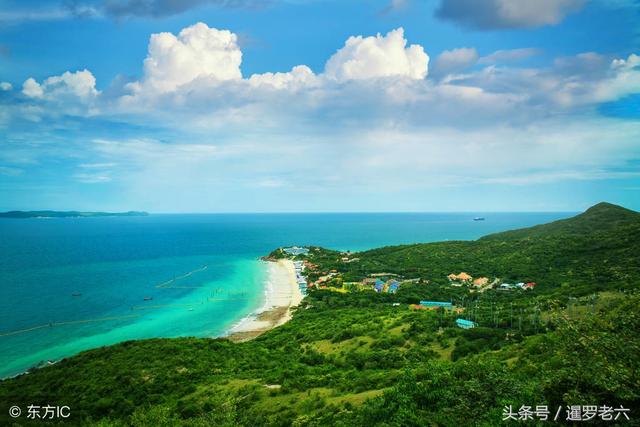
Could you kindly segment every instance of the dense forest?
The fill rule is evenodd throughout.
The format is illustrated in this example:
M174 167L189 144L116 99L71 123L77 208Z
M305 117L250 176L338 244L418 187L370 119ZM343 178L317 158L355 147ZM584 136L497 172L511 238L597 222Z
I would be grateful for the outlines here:
M614 205L600 204L573 218L535 227L491 235L475 241L420 244L382 248L348 255L358 261L344 263L344 254L316 247L303 257L317 266L310 279L334 270L333 283L322 289L311 289L289 322L249 342L233 343L225 339L180 338L131 341L86 352L0 383L0 425L13 425L7 413L9 405L64 404L73 408L69 422L81 425L296 426L392 426L470 425L493 426L505 423L505 406L527 420L524 424L544 424L539 413L527 418L527 408L547 406L550 420L567 423L574 407L625 408L631 412L614 411L609 422L599 410L590 423L638 425L640 406L640 279L640 214ZM510 281L536 281L534 290L472 292L471 286L452 287L446 276L460 271ZM378 273L388 273L414 281L403 283L396 294L357 290L344 292L344 284ZM450 300L465 311L412 310L408 307L424 299ZM472 318L478 326L471 329L456 328L456 317ZM285 256L278 249L269 258Z

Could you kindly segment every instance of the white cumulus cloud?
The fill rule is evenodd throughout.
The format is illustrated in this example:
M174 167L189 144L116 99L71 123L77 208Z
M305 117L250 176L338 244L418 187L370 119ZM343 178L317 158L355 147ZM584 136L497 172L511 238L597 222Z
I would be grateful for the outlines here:
M32 78L27 79L23 84L23 94L28 97L35 98L60 99L66 97L73 97L82 100L88 100L94 97L99 93L96 88L96 82L95 78L91 72L85 69L81 71L71 72L68 71L58 76L53 76L49 77L41 84Z
M8 82L0 82L0 90L3 91L8 91L12 90L13 86Z
M137 82L130 87L136 92L147 88L159 93L171 92L186 84L198 79L202 79L218 82L240 79L242 78L240 67L242 60L242 53L237 43L237 35L227 30L221 30L210 28L204 23L198 23L183 29L177 36L166 32L151 35L148 50L148 55L144 62L144 77L141 82Z
M43 90L39 83L32 78L28 78L23 84L22 93L26 96L30 98L40 98L43 94Z
M327 62L325 68L325 74L330 78L341 81L369 79L374 78L397 76L407 77L413 79L424 79L427 75L429 58L422 46L414 44L407 47L407 41L404 37L404 28L398 28L383 36L379 34L369 37L353 36L348 39L343 47L336 52Z
M295 88L299 88L313 84L318 81L317 77L309 67L304 65L300 65L293 68L290 72L284 73L280 72L274 73L254 74L249 79L249 83L254 86L269 86L275 89Z

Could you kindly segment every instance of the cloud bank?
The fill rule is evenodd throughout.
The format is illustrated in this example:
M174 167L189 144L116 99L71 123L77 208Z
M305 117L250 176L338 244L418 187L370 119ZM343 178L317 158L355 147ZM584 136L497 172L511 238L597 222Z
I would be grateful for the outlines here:
M247 76L242 74L242 53L235 34L199 23L174 33L152 34L138 80L111 83L118 89L100 91L90 70L70 71L42 80L26 79L21 90L10 90L1 97L0 123L8 139L0 154L0 165L7 170L24 170L49 158L75 159L77 165L68 172L68 178L83 185L110 186L127 189L118 197L151 210L167 210L162 201L188 204L206 198L206 211L234 199L233 209L245 209L247 200L257 203L266 197L277 202L282 191L304 195L308 209L319 210L329 200L356 203L367 195L406 192L431 195L445 188L473 188L479 185L518 185L622 179L634 175L633 160L640 158L640 123L599 116L598 106L640 93L640 57L634 54L619 58L589 52L559 59L541 68L513 67L514 62L539 53L534 49L501 50L481 57L473 47L450 49L437 57L429 74L429 58L423 46L411 44L401 28L383 34L351 36L327 59L324 68L315 72L307 65ZM43 140L34 150L25 150L24 129L37 129ZM93 132L84 132L85 123L94 123ZM61 142L55 131L68 128Z

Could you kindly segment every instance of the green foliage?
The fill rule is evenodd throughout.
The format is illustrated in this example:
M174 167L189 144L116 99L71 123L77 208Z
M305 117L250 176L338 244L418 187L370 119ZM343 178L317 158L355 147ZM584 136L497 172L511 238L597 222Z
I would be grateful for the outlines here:
M25 375L0 382L0 425L12 425L7 412L10 405L65 404L72 408L71 425L128 426L342 426L499 425L504 405L623 405L636 415L640 409L640 296L637 291L639 214L609 205L599 205L576 218L528 229L492 235L474 242L451 242L383 248L357 254L360 262L343 263L338 252L311 247L309 258L320 267L318 274L336 268L345 280L357 279L378 271L423 280L402 286L397 294L312 290L295 313L292 320L250 342L235 344L223 339L178 338L132 341L88 351ZM540 288L532 292L489 292L472 294L465 288L451 288L444 275L462 270L481 275L540 282ZM465 331L454 326L457 314L446 311L411 311L407 305L423 299L451 300L466 309L459 315L479 322L479 327ZM284 257L278 249L269 258Z
M475 241L456 241L384 247L358 253L359 262L343 263L334 251L312 252L314 262L324 271L335 269L343 275L345 281L357 281L373 273L393 273L409 279L422 279L423 285L402 286L397 295L401 301L415 303L425 292L429 298L460 297L467 293L465 288L452 288L445 277L451 273L465 271L476 277L497 277L508 282L538 282L535 292L557 298L568 295L579 296L614 288L621 289L633 287L640 276L640 262L637 255L640 245L640 214L617 206L602 203L575 217L529 228L490 235Z

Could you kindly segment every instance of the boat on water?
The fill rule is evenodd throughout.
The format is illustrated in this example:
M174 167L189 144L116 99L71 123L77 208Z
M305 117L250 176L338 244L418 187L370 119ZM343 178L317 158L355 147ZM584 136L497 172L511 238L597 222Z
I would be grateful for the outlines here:
M153 300L153 297L144 297L144 301L148 301Z
M74 297L82 296L82 293L77 292L73 292L75 293L70 294Z
M486 219L483 217L476 217L472 220L477 221L483 221Z

